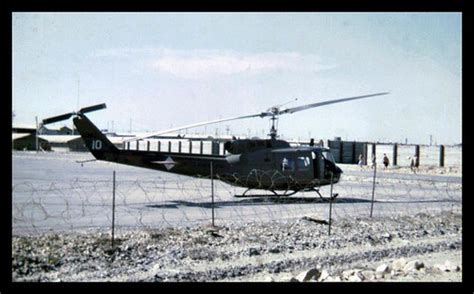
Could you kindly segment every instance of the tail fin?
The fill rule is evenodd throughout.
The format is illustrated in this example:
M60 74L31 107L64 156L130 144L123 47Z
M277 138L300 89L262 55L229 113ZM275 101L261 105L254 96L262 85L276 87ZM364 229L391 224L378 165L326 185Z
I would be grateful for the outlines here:
M117 147L110 142L106 137L85 115L81 114L74 118L73 121L85 144L88 150L93 154L95 158L100 160L105 158L105 153L115 153L119 151Z

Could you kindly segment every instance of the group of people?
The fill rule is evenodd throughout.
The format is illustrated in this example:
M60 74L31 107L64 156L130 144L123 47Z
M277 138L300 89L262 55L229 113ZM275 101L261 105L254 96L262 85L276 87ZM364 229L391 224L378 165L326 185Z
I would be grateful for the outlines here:
M417 157L416 155L412 157L407 157L410 161L410 169L415 173L418 168L419 164L419 162ZM387 168L390 163L389 159L385 153L384 154L383 159L382 161L385 169L386 168ZM371 168L375 168L376 164L376 158L375 154L372 154L371 161ZM363 154L360 154L358 164L361 168L364 164L364 158Z

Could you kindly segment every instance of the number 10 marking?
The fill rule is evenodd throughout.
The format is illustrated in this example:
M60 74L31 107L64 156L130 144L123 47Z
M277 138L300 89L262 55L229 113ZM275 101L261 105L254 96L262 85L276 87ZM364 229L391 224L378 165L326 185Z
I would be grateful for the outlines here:
M102 142L99 140L93 140L92 143L92 150L100 150L102 147Z

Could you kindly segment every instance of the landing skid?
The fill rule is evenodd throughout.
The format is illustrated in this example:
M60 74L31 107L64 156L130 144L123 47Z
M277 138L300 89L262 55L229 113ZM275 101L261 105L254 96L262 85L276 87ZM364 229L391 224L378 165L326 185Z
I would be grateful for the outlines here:
M246 195L246 193L253 189L248 189L241 195L235 195L233 196L238 198L251 197L287 197L291 196L302 190L295 190L289 193L288 194L288 190L284 193L279 195L276 191L272 190L267 190L273 193L275 195L262 194L250 195ZM333 193L332 197L324 197L317 188L308 188L310 189L305 189L302 191L308 192L312 191L316 192L321 199L333 201L338 195L338 193Z
M267 190L273 193L274 195L263 194L257 195L246 195L246 193L253 189L248 189L241 195L235 195L233 196L238 198L249 197L287 197L295 194L300 191L298 190L296 190L289 193L288 192L287 194L288 190L284 193L282 194L278 194L276 191L272 190Z

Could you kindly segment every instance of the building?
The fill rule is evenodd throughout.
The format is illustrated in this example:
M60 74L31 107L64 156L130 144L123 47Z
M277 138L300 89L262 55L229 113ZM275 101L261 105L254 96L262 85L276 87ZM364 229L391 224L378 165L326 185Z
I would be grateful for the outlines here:
M35 133L12 133L12 148L15 150L37 150L36 145L36 137ZM38 137L38 143L40 147L41 150L49 151L51 150L51 146L47 140Z
M36 133L36 127L35 125L25 124L16 124L12 126L12 133L19 133L23 134L27 133L28 134L32 134Z
M73 129L70 128L66 126L58 127L50 127L42 126L39 132L40 134L45 135L72 135L73 133ZM77 135L77 131L74 130L75 135L76 133Z

